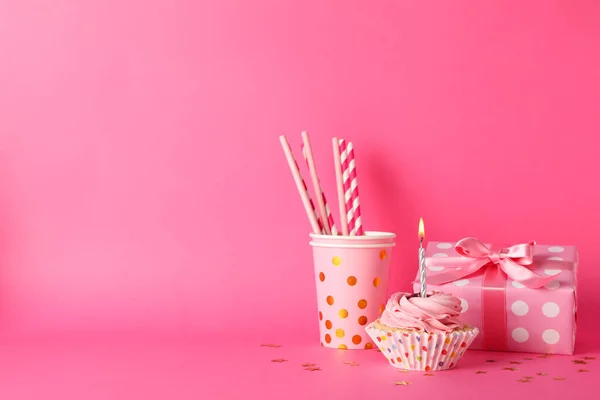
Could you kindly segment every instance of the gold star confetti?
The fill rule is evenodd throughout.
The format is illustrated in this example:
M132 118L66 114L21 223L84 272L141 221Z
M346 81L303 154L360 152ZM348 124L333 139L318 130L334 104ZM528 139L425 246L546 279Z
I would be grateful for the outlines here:
M567 378L561 377L554 377L551 379L556 380L564 380Z
M281 345L275 344L262 344L259 346L264 347L278 348L282 346Z
M310 367L315 366L318 364L309 363L305 363L300 365L303 367Z
M509 364L513 364L517 365L523 363L519 361L509 361Z
M524 379L525 378L521 379L517 379L518 382L525 383L531 383L532 381L528 379Z
M527 379L531 380L535 378L531 376L524 376L523 379Z
M504 367L503 370L511 371L515 371L519 369L518 368L510 367Z
M395 386L407 386L412 384L411 382L403 381L397 381L396 383L395 381Z
M587 362L583 360L573 360L571 361L575 364L587 365Z
M487 374L487 371L481 371L479 370L474 373L478 374Z
M491 363L495 363L499 361L494 360L486 360L486 362Z
M303 369L306 369L304 370L311 371L320 371L321 369L320 367L316 366L311 366Z
M590 371L586 369L579 369L577 372L583 373L588 372Z
M410 371L406 369L399 369L398 372L404 373L408 373Z
M586 356L582 358L585 360L595 360L596 358L595 356L591 357L593 356Z
M536 375L541 376L545 376L548 375L544 372L537 372Z
M344 361L343 363L347 365L354 366L359 366L360 364L354 361Z
M271 360L271 362L275 362L280 363L286 362L289 360L283 359L275 359Z
M527 361L532 360L534 359L530 357L525 357L524 360L529 360Z
M548 358L551 357L547 354L544 354L542 355L538 355L537 358L545 358L543 359Z
M425 373L424 376L436 376L432 373Z

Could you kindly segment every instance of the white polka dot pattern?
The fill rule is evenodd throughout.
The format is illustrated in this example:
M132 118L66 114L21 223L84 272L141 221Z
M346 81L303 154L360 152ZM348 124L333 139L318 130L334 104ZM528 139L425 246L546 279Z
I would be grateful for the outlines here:
M525 287L525 286L518 282L514 281L512 281L512 286L518 289L521 289Z
M526 315L529 311L529 306L524 301L518 300L511 305L511 309L514 314L518 316L522 316Z
M555 256L553 257L549 257L548 260L557 261L561 261L565 260L561 257Z
M559 341L560 337L559 333L556 330L552 329L547 329L543 331L542 336L543 341L548 344L555 344Z
M448 243L439 243L438 245L437 243L437 248L442 249L448 249L452 248L452 244Z
M565 249L563 247L557 246L553 246L548 248L548 251L552 253L560 253L564 251Z
M441 271L445 269L443 266L429 266L428 268L430 271L437 272Z
M554 281L551 281L545 285L544 286L549 290L555 290L559 288L560 287L560 283L556 280L552 280Z
M524 328L520 327L516 328L512 331L512 338L517 342L521 343L525 342L529 339L529 335L528 331Z
M469 308L469 304L468 303L464 298L460 298L462 309L461 313L465 313Z
M445 253L436 253L431 256L434 258L442 258L447 257L449 256Z
M547 275L552 276L557 275L561 273L561 270L555 269L545 269L544 272Z
M549 318L553 318L557 316L558 315L560 311L560 307L556 303L552 302L546 302L542 307L542 312L545 316Z
M461 279L463 280L458 280L453 282L454 285L457 286L464 286L468 284L469 282L469 280L467 279Z

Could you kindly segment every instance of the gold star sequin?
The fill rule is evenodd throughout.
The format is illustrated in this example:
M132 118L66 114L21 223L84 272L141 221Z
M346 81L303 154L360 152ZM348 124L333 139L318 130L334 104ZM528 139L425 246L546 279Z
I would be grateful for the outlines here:
M561 377L554 377L551 379L556 380L564 380L567 378Z
M359 366L360 364L354 361L343 361L344 364L352 366Z
M594 356L586 356L582 358L585 360L594 360L597 358Z
M541 376L545 376L548 374L544 372L537 372L536 375Z
M289 360L283 359L275 359L271 360L271 362L275 362L280 363L286 362Z
M524 376L523 379L527 379L531 380L535 378L532 376Z
M491 363L495 363L499 361L495 360L486 360L486 362Z
M586 369L580 369L576 372L585 373L590 371Z
M572 363L577 364L583 365L587 365L587 362L583 360L572 360Z
M264 347L277 348L281 347L281 345L275 344L262 344L259 346Z
M407 386L412 384L411 382L405 381L397 381L396 383L395 381L395 386Z
M517 361L509 361L509 364L518 365L522 363L523 362Z
M320 367L316 366L312 366L304 368L305 370L310 371L320 371L321 369Z
M398 372L404 373L408 373L410 371L406 369L399 369Z
M424 376L436 376L432 373L425 373Z
M504 367L503 370L512 371L517 371L518 369L519 368L509 367Z
M312 367L317 365L318 364L309 363L305 363L300 365L303 367Z
M487 371L481 371L479 370L474 373L478 374L487 374Z
M536 356L538 358L542 358L546 359L544 358L549 358L550 356L551 355L545 354Z
M523 379L517 379L518 382L525 383L529 383L533 382L531 380L522 378Z

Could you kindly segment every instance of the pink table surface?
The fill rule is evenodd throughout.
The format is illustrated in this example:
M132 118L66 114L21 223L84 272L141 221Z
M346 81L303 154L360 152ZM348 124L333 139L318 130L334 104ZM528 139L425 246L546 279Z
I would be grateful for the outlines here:
M390 367L377 351L346 351L323 348L306 340L276 340L272 337L251 338L240 335L221 335L216 338L200 337L181 339L141 340L135 336L120 340L103 340L81 339L71 340L3 341L1 346L0 369L0 398L12 400L29 399L235 399L331 399L398 398L405 396L424 398L467 399L487 391L487 398L534 399L575 398L580 399L597 398L600 387L600 352L593 342L581 344L575 356L550 356L544 359L532 354L468 351L457 369L426 376L422 373L404 373ZM302 368L303 363L316 364L320 370L309 371ZM534 377L529 383L518 382L525 376ZM407 386L395 386L398 381L412 382ZM276 344L282 347L265 347L260 344ZM573 360L581 360L586 364L574 364ZM282 363L271 360L284 359Z

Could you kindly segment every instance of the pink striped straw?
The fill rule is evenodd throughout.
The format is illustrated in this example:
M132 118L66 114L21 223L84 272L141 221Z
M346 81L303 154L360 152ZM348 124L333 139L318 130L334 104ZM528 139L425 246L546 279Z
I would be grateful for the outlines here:
M306 212L312 227L313 233L318 234L324 234L324 227L317 215L316 209L311 199L306 185L301 175L300 170L285 136L280 136L280 141L289 167Z
M345 197L348 226L349 236L358 236L364 234L360 209L360 205L358 191L358 185L354 155L353 146L352 142L346 143L345 139L340 139L339 142L342 167L343 177L344 197Z
M326 212L326 216L327 216L326 220L328 225L329 230L331 234L337 236L338 234L337 228L336 228L334 219L328 205L326 197L319 180L319 186L322 196L322 198ZM306 149L303 143L302 148L302 152L305 159L306 164L309 170L311 169L306 150Z
M360 236L364 235L360 206L356 166L353 143L349 142L347 146L350 176L350 186L352 190L352 206L354 210L354 216L353 214L354 223L353 230L356 236Z

